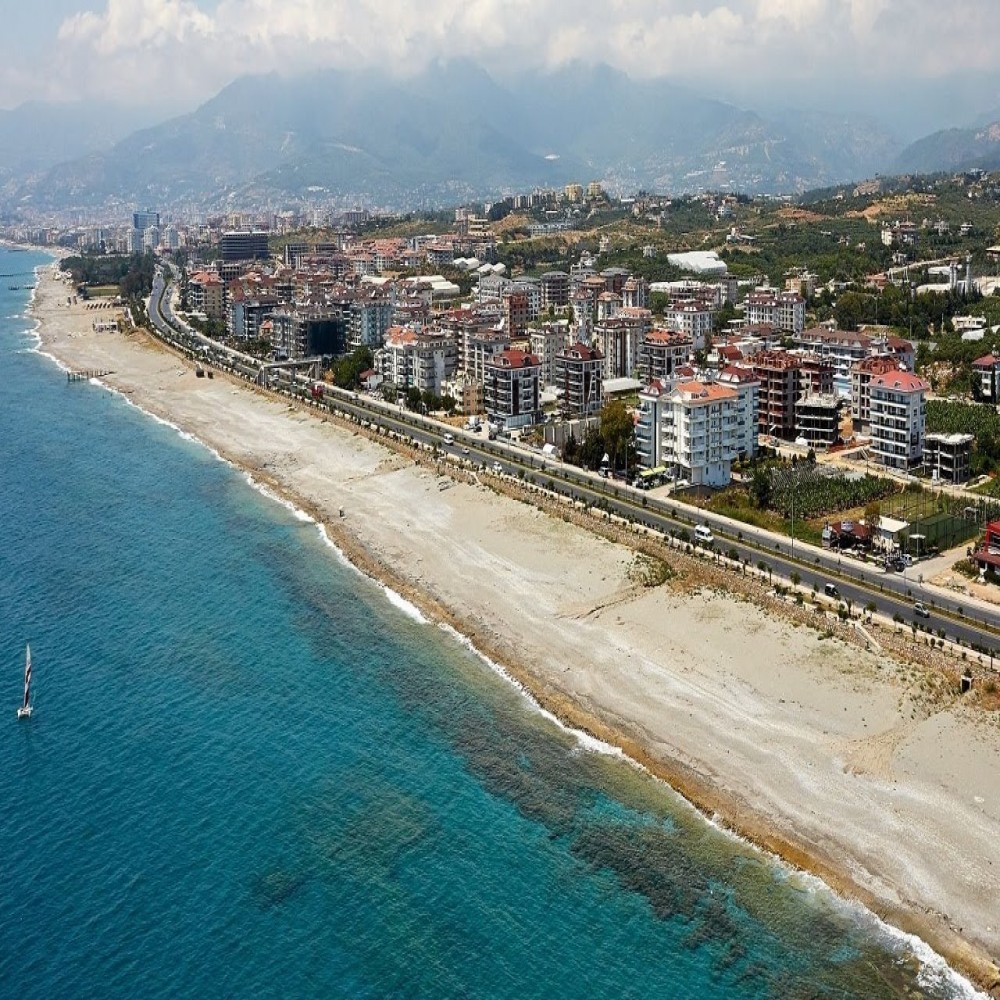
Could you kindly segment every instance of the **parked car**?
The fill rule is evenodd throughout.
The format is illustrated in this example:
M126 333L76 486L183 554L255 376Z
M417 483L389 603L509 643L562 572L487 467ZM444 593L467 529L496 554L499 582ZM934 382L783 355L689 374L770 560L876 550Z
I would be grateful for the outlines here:
M930 617L930 612L926 606L921 602L914 602L913 609L914 613L918 616L926 619Z

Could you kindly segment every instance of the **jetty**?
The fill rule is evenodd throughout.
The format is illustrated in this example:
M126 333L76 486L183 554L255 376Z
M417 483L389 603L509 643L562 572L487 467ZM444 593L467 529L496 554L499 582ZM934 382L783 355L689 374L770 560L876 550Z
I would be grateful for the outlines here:
M113 370L97 369L91 370L67 370L67 382L79 382L88 381L95 378L101 378L113 374Z

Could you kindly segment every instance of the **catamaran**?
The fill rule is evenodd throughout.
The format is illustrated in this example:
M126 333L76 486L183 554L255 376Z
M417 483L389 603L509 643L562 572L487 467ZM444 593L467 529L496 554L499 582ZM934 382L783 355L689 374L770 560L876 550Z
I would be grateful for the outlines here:
M31 662L30 644L26 644L26 657L25 664L23 704L17 710L17 715L18 719L31 716L32 708L30 701L31 671L32 673Z

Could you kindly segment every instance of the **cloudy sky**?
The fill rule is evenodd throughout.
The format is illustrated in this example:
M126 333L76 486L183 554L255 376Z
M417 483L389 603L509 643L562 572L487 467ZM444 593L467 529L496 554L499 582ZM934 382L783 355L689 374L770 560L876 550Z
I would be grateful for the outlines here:
M431 59L472 56L499 75L526 66L557 66L572 60L603 61L638 76L668 75L713 85L724 97L767 87L786 87L791 95L808 86L827 92L870 87L877 102L880 84L914 80L917 85L1000 70L1000 21L995 0L623 0L34 0L0 0L4 30L0 39L0 107L11 107L29 98L113 97L133 101L193 106L239 75L253 71L291 71L308 67L379 65L398 75L417 70Z

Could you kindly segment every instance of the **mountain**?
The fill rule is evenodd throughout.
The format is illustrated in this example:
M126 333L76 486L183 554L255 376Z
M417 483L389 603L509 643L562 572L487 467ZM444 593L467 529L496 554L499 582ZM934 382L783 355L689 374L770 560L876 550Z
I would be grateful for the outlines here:
M237 80L195 111L130 134L109 148L93 150L31 175L7 191L9 200L28 198L46 208L95 207L115 201L164 205L184 203L204 209L234 203L280 204L306 199L403 207L444 205L505 192L598 179L615 191L645 189L678 192L716 188L789 193L873 174L897 151L892 138L871 122L803 112L766 116L717 100L707 99L669 80L635 80L606 66L570 65L556 72L524 74L502 85L473 63L459 60L433 65L416 76L401 81L381 72L328 70L294 77L252 76Z
M140 127L156 120L157 112L104 103L86 104L53 104L42 102L27 102L11 110L0 110L0 175L26 174L50 168L60 162L108 148Z
M936 132L909 145L901 152L894 165L897 173L929 173L977 168L989 170L1000 169L1000 121L994 120L976 127L948 129Z

